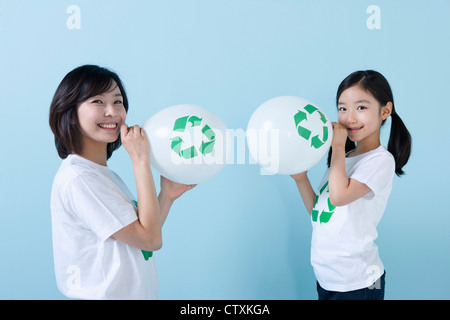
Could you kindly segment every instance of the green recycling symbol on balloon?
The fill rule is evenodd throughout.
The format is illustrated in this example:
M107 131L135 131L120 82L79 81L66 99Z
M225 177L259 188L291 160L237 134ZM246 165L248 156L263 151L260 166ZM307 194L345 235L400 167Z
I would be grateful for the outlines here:
M188 159L194 158L200 154L206 155L212 152L214 148L215 138L215 133L208 125L204 125L201 131L204 136L209 141L202 141L202 143L198 149L193 145L188 147L183 146L184 141L179 135L171 139L171 149L177 154L181 157ZM173 131L176 132L185 132L187 124L190 123L192 127L201 126L202 118L195 116L185 116L177 119L174 124Z
M301 125L301 121L307 120L307 114L311 115L315 112L319 113L320 119L323 123L322 135L322 139L319 138L319 134L315 135L311 138L311 146L317 149L324 145L328 138L328 126L326 126L327 121L326 117L319 109L312 105L308 103L304 108L308 113L304 112L300 110L295 114L294 119L298 134L307 141L310 140L312 133L311 131Z

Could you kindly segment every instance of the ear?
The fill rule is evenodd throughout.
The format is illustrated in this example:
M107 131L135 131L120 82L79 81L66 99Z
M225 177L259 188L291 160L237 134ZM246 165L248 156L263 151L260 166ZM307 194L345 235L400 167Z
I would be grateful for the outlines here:
M381 114L381 118L383 121L387 119L391 114L392 112L393 106L392 102L388 102L383 108L382 106Z

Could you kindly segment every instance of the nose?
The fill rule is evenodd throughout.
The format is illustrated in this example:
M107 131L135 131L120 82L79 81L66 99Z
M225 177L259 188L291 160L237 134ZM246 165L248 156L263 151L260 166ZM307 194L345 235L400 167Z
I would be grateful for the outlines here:
M350 110L347 115L347 123L352 124L357 122L357 118L356 113L354 110Z
M114 117L117 116L117 112L116 109L115 109L113 104L109 103L107 104L106 105L105 112L105 116L110 116Z

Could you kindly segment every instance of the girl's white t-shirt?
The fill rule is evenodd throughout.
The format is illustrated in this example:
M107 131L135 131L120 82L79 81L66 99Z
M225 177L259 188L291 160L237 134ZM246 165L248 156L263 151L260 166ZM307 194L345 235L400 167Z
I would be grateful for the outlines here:
M76 155L69 155L62 163L54 179L51 196L52 233L55 270L58 289L67 297L82 299L156 299L158 292L158 280L153 256L146 261L141 250L111 238L113 234L137 219L137 207L132 203L135 199L119 176L107 167L95 163Z
M395 161L393 157L384 147L381 146L364 154L344 159L347 176L367 185L372 190L363 197L347 205L338 207L333 206L329 200L329 192L328 185L329 169L327 169L320 185L311 216L313 229L311 247L311 261L318 283L325 289L331 291L345 292L364 288L373 285L377 279L381 277L384 272L384 267L378 253L378 248L373 241L379 236L376 228L384 212L392 187L393 178L395 171Z

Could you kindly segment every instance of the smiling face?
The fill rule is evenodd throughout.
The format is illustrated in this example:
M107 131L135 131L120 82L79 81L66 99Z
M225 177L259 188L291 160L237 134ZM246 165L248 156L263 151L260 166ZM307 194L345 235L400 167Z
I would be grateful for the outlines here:
M117 140L120 131L120 127L125 121L126 113L121 92L115 81L112 81L112 85L106 92L89 98L78 106L78 118L85 148L86 147L95 146L103 151L106 150L106 145Z
M392 108L392 103L390 102L385 106L381 106L379 102L368 92L359 85L355 85L343 91L338 100L338 122L346 128L348 132L348 137L355 142L362 143L379 144L381 123L390 115Z

